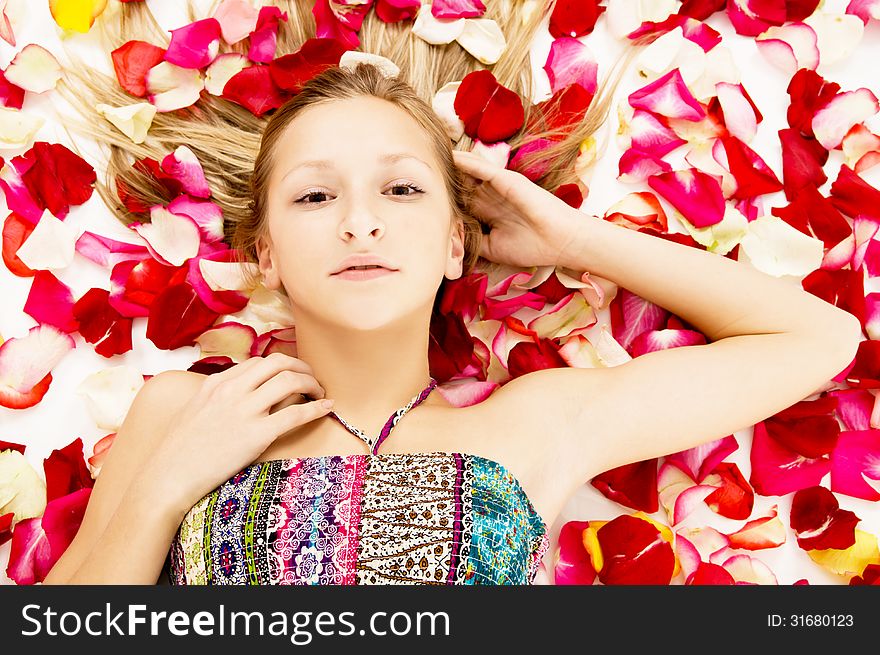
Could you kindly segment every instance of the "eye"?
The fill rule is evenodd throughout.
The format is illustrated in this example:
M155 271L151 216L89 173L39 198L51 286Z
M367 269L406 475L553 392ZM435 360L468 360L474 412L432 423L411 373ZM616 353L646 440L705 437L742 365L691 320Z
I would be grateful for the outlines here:
M391 194L394 195L403 195L408 196L415 195L419 193L423 193L423 189L414 184L410 183L397 183L392 186L392 189L399 188L411 189L414 193L398 194Z
M413 193L392 193L392 195L401 196L412 196L425 191L416 185L415 184L406 182L407 183L397 183L392 185L391 189L408 189ZM329 195L324 191L316 189L311 189L294 201L296 204L319 204L323 201L308 202L307 199L317 196L324 196Z

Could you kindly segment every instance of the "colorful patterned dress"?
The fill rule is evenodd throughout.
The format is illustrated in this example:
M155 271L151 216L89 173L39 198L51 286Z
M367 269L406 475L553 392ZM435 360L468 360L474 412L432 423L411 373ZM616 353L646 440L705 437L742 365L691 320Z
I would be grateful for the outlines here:
M392 416L375 442L331 412L333 416L370 445L372 453L279 459L251 464L202 498L186 515L171 544L169 579L172 584L532 584L549 543L547 527L517 479L502 464L481 456L459 452L379 453L375 451L403 415L426 397L437 383L433 380L426 389Z

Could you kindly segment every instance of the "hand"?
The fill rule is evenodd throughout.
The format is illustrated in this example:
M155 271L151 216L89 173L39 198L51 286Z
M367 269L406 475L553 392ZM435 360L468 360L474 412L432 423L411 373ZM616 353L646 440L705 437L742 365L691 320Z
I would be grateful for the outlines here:
M314 377L308 364L297 358L277 352L264 357L254 357L206 378L199 390L175 418L171 429L150 461L152 471L180 482L180 496L177 500L188 509L205 495L255 461L277 438L293 429L327 414L332 409L323 407L324 390ZM316 400L285 404L285 399L296 394L313 396Z
M475 182L471 200L471 211L474 217L490 227L490 233L483 236L480 255L494 262L520 267L558 265L562 254L575 237L585 217L581 212L516 171L500 167L473 153L453 150L455 164Z

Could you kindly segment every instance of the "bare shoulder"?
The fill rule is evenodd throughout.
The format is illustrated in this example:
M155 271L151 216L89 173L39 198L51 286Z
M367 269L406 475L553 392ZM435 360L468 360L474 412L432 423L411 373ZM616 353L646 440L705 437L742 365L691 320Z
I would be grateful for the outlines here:
M591 408L595 408L603 377L600 369L554 368L535 371L516 377L494 391L492 395L480 404L472 406L472 421L489 428L488 432L499 440L495 445L521 473L519 477L539 495L555 499L547 504L556 505L557 496L560 503L571 493L601 471L594 466L589 457L572 458L573 450L568 446L576 427Z
M154 375L141 387L130 407L95 480L81 524L72 542L47 576L44 583L55 584L66 579L76 571L101 535L132 481L164 438L167 427L177 411L183 407L198 389L200 375L186 371L170 370Z

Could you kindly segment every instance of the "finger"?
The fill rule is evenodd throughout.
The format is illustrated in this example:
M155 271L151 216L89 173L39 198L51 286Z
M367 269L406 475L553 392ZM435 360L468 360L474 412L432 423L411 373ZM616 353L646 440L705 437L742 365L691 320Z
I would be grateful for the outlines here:
M308 395L316 399L322 399L326 393L315 378L307 374L284 369L266 381L249 395L256 410L262 412L281 402L292 395L299 394L304 397Z
M303 404L291 405L259 419L261 426L265 428L276 437L280 436L297 427L326 415L331 411L333 407L324 405L325 400L315 400Z
M480 156L470 152L458 151L453 150L454 160L457 166L467 173L484 181L491 182L498 173L499 170L504 170Z
M275 352L263 357L256 357L250 358L256 362L247 368L243 368L239 374L229 381L241 387L241 393L246 393L252 391L283 370L288 370L313 376L312 368L301 359L279 352Z

